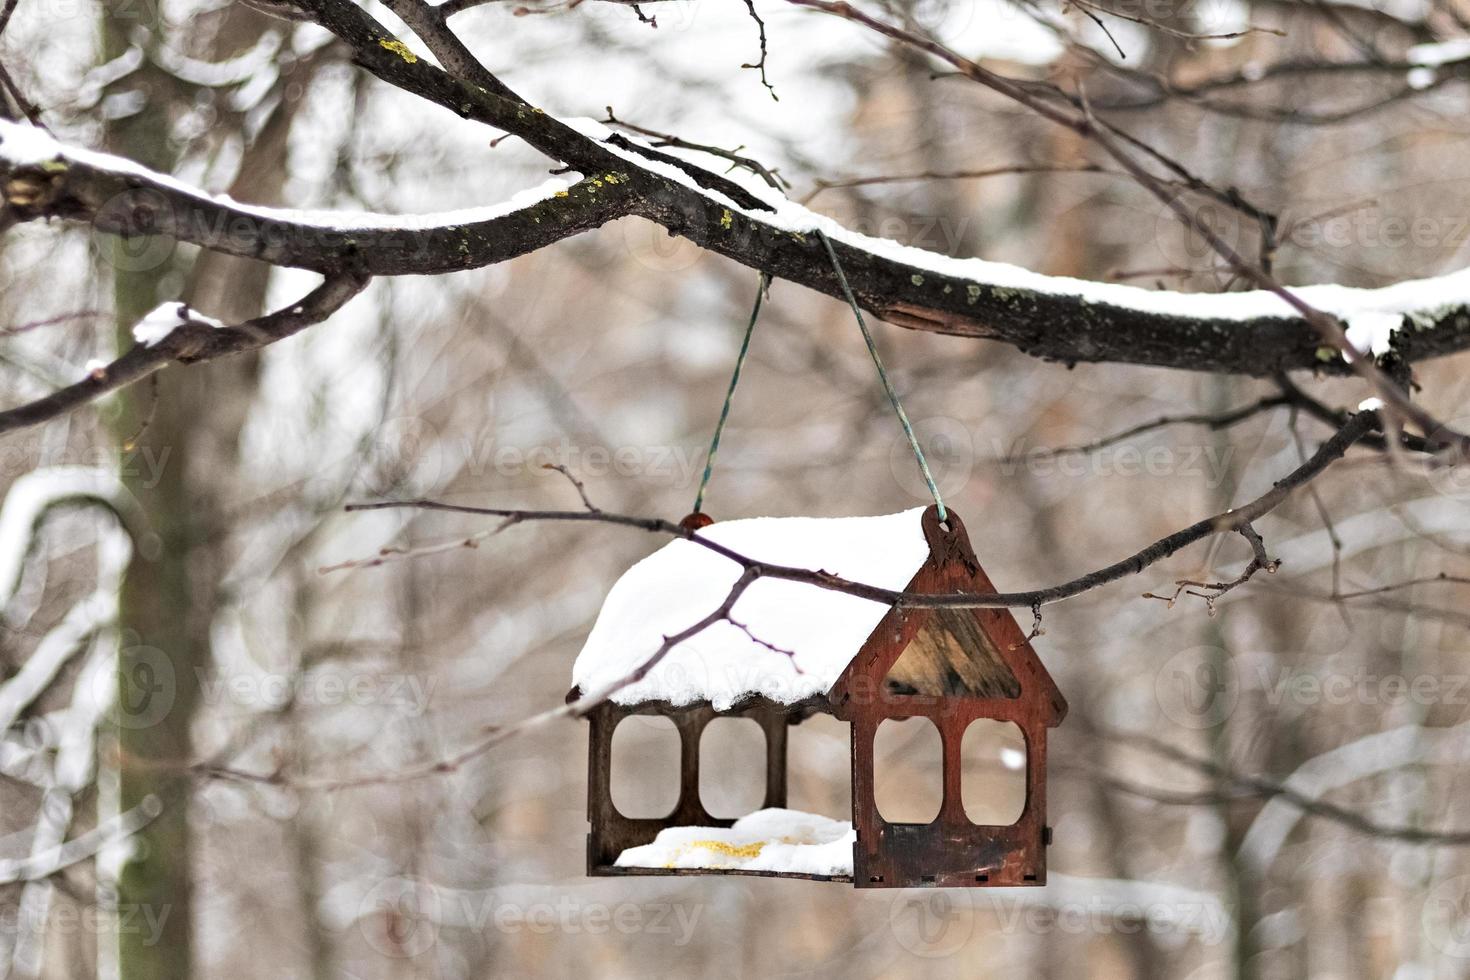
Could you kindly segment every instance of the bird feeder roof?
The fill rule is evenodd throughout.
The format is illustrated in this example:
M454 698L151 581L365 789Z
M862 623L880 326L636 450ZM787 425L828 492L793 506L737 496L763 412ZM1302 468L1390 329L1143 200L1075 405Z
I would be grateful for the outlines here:
M803 583L763 578L752 583L730 612L737 624L721 621L675 647L644 678L615 692L610 700L624 706L658 701L678 705L707 702L720 711L750 697L762 697L786 705L827 693L889 610L888 605ZM686 629L719 608L743 570L738 564L696 543L679 538L632 566L614 585L573 668L573 683L584 695L599 691L628 675L659 648L664 637ZM931 554L920 523L924 507L889 515L845 518L756 518L720 522L699 530L699 535L756 561L830 572L851 581L902 591Z

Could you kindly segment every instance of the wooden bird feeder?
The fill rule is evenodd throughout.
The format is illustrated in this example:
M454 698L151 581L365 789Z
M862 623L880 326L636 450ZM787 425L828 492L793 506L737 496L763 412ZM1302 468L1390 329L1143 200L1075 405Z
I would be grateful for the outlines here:
M650 676L590 710L587 865L590 875L742 874L852 882L856 887L969 887L1042 885L1046 879L1046 730L1061 723L1068 706L1009 610L891 607L802 584L762 579L750 587L752 620L765 609L773 630L832 639L833 646L808 657L799 642L778 654L781 638L761 636L761 625L745 620L669 667L676 681ZM731 828L734 821L710 815L699 797L700 738L706 726L717 717L748 717L760 726L766 741L764 808L786 815L789 729L819 711L851 724L852 833L822 853L839 857L822 865L747 862L745 866L701 867L629 860L676 828ZM883 518L756 520L715 524L700 533L758 560L820 568L871 584L929 595L995 591L953 510L943 524L932 507ZM620 622L639 624L669 596L642 594L661 587L699 590L702 570L727 574L710 584L709 596L723 596L739 569L692 542L679 541L634 567L615 588L576 666L569 702L624 672L647 650L614 651ZM928 717L940 733L944 795L937 816L927 824L885 821L875 800L874 739L883 720ZM654 819L626 818L613 803L611 788L613 730L633 714L669 717L680 735L679 797L671 813ZM1019 818L1010 826L976 825L967 817L961 796L961 744L967 727L979 718L1014 723L1023 735L1027 759L1024 802ZM805 554L805 565L746 544L740 525L760 525L765 544L778 547L812 526L839 555ZM869 527L881 530L873 543L892 555L864 555L862 536ZM762 853L758 844L720 848L728 853ZM659 569L661 555L677 547L683 556ZM655 621L646 624L652 634L673 632ZM785 663L790 674L777 684L778 663ZM742 675L742 664L768 665ZM790 535L775 525L793 523ZM733 611L741 619L744 596Z

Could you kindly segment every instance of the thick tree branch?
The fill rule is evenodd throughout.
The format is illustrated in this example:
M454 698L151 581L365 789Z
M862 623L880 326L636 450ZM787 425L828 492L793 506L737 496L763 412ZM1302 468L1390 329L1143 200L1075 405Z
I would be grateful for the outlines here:
M325 215L244 205L206 194L120 159L55 144L53 156L41 162L6 163L8 141L35 137L14 124L0 123L0 191L4 214L21 221L57 217L90 222L97 230L129 238L153 236L190 243L218 252L326 274L379 275L438 274L480 267L524 255L633 211L632 195L621 173L603 172L522 207L495 207L431 216Z
M1346 366L1320 356L1321 340L1306 322L1285 307L1280 314L1236 318L1166 313L1080 294L1075 283L1054 291L986 280L984 264L975 264L975 275L933 267L944 259L921 252L877 251L859 237L828 231L863 307L903 327L1004 341L1036 356L1069 362L1112 361L1256 375L1301 368L1343 373ZM605 169L631 169L630 189L638 198L634 212L735 261L837 297L842 293L819 242L732 199L730 181L686 163L681 168L691 181L649 165L543 112L451 76L420 59L402 56L397 40L361 9L345 0L296 0L299 6L353 47L358 62L384 81L433 101L461 115L514 133L542 152L587 174ZM1465 304L1440 305L1415 317L1415 331L1404 331L1402 356L1413 361L1470 347L1470 311ZM1077 120L1031 97L1026 104L1071 126Z
M1044 101L1028 89L961 56L937 42L858 12L843 0L787 0L795 5L809 7L858 23L873 32L950 63L974 81L1004 95L1039 114L1095 142L1141 185L1206 241L1240 275L1291 308L1319 335L1328 361L1336 362L1335 352L1376 391L1389 408L1389 421L1397 432L1399 419L1411 419L1424 436L1439 439L1443 446L1454 449L1460 459L1470 453L1470 437L1450 430L1409 398L1406 392L1379 367L1375 355L1357 349L1350 341L1340 317L1320 310L1300 290L1288 289L1270 274L1269 258L1274 249L1275 217L1259 213L1263 237L1259 264L1249 262L1200 219L1175 192L1132 155L1137 151L1181 174L1177 165L1139 140L1096 117L1083 89L1075 97L1058 92L1068 109L1076 106L1076 117ZM1233 192L1224 196L1227 202L1239 199ZM1205 188L1218 196L1219 192L1205 184ZM1254 210L1241 206L1243 214Z
M821 226L831 239L861 305L881 317L907 328L1003 341L1035 356L1072 363L1086 361L1133 363L1265 376L1299 368L1344 373L1349 367L1328 353L1312 323L1285 304L1262 303L1260 294L1168 298L1140 289L1057 280L979 261L960 262L848 233L768 191L760 196L726 178L589 124L570 125L514 98L450 74L414 54L360 8L343 0L297 0L300 7L352 47L356 60L377 77L468 118L514 133L547 155L588 176L566 195L477 224L470 222L441 227L320 227L294 220L290 212L269 212L215 200L135 168L113 173L94 156L69 153L61 171L6 165L0 143L0 172L8 202L0 221L57 215L94 221L100 229L126 235L163 234L218 250L327 273L434 274L482 266L540 248L628 213L641 216L740 263L834 296L842 294L830 262L812 232ZM1410 362L1470 348L1470 305L1427 300L1408 314L1414 326L1397 334L1399 356ZM447 57L443 17L401 4ZM1233 306L1244 315L1218 315Z

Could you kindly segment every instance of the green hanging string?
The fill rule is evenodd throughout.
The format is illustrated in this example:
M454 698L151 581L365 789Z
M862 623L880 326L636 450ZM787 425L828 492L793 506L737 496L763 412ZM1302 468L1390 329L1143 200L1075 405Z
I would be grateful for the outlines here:
M757 295L737 358L727 392L707 456L706 463L693 508L693 513L700 514L705 493L711 477L716 454L718 450L722 434L730 412L733 398L750 345L754 327L758 318L764 297L771 281L769 274L763 272L760 277Z
M905 412L887 374L872 337L830 240L821 230L817 229L815 233L824 246L831 261L845 298L853 312L884 389L895 411L916 458L921 472L936 505L938 516L941 522L947 522L947 511L924 455Z

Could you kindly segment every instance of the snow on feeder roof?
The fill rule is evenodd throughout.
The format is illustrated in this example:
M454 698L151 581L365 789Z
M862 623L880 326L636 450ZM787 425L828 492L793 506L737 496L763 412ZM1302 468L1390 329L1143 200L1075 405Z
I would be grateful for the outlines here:
M614 693L610 700L622 706L660 700L679 705L706 701L721 711L750 696L761 696L785 705L828 692L890 608L885 604L797 582L763 578L754 581L733 607L732 615L748 632L728 622L717 623L674 648L645 678ZM625 572L612 588L573 669L573 684L583 692L598 691L630 673L658 649L664 637L689 627L719 607L743 570L737 564L694 542L675 539ZM929 556L918 507L892 515L843 518L751 518L717 523L700 530L699 535L757 561L832 572L851 581L902 591Z

